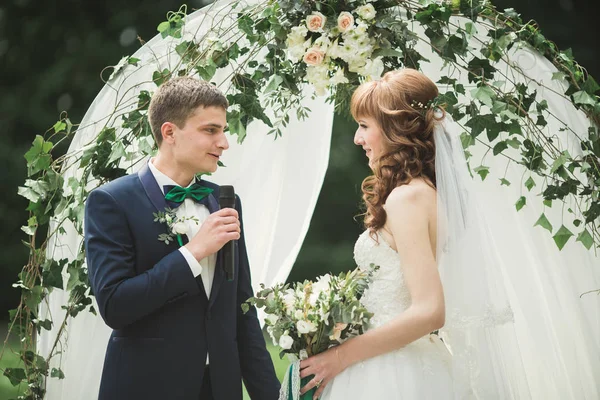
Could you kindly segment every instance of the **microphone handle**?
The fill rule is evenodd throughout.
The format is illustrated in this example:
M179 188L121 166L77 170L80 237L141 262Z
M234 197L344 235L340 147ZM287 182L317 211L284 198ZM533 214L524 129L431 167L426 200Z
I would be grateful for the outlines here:
M235 255L235 251L236 241L232 240L223 246L222 251L223 249L222 257L223 255L223 267L227 281L233 281L234 279Z

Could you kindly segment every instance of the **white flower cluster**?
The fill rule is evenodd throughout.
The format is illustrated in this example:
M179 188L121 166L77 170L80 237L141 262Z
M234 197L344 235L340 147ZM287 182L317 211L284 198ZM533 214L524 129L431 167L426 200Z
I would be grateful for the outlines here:
M302 60L307 66L306 78L315 88L317 95L325 95L330 86L349 82L342 67L336 64L337 59L345 61L348 67L348 71L360 74L367 79L376 79L382 75L384 67L381 58L372 59L373 52L377 47L375 40L369 37L368 31L369 25L375 19L376 11L371 2L358 7L351 12L344 11L339 14L336 26L328 28L326 16L319 12L314 12L307 17L304 24L292 28L287 40L287 46L288 56L291 61L296 63ZM309 35L308 31L322 34L317 39L313 40Z

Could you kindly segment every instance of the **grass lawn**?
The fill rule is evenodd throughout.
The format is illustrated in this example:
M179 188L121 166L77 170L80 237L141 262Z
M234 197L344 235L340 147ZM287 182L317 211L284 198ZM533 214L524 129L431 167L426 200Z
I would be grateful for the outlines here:
M20 361L18 355L13 352L10 347L17 349L17 339L11 339L0 360L0 399L3 400L16 398L20 393L17 387L12 386L8 378L3 375L4 369L7 368L14 368L20 366ZM7 333L7 323L3 321L0 325L0 353Z

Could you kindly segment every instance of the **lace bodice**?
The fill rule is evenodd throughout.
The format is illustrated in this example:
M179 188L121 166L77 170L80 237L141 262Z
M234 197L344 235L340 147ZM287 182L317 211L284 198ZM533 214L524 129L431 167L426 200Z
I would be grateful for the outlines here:
M372 328L383 325L403 312L411 303L410 294L405 284L398 255L378 232L378 244L371 238L368 229L359 236L354 249L354 258L360 269L367 269L371 263L379 266L368 288L364 293L361 301L369 311L374 313L371 323Z

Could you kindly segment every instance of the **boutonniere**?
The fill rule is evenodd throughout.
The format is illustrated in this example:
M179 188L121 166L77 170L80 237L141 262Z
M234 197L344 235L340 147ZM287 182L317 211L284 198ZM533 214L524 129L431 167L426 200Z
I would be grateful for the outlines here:
M188 227L186 221L194 221L197 225L199 221L195 216L189 217L178 217L175 210L167 207L164 212L153 213L154 218L154 222L158 222L167 225L167 233L158 234L158 240L165 243L166 245L177 240L180 246L183 246L182 234L183 235L188 233Z

